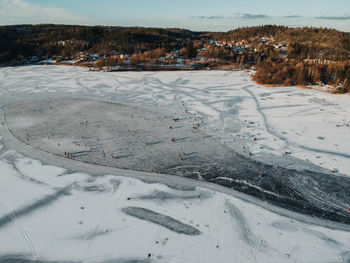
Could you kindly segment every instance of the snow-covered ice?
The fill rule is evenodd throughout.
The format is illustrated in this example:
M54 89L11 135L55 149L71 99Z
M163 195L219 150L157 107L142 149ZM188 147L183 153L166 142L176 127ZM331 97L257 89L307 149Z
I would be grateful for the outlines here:
M156 176L148 180L140 180L141 172L117 170L97 176L78 169L85 164L80 164L74 172L60 165L44 164L32 156L23 155L0 140L0 261L32 260L43 261L123 262L348 262L350 258L350 236L348 227L336 224L315 223L314 219L305 216L302 220L295 214L272 209L265 203L240 197L238 193L221 191L202 181L197 187L193 180L182 178L183 189L158 181ZM269 161L273 155L282 164L291 168L298 163L292 158L298 158L312 164L350 176L350 141L346 139L350 133L350 99L348 95L333 95L313 90L305 90L292 87L269 88L255 85L246 72L203 71L197 72L130 72L114 73L90 72L83 68L55 66L31 66L0 69L0 106L8 105L29 98L84 98L136 105L159 105L176 109L183 104L191 111L197 111L207 116L212 135L224 144L260 160ZM193 235L180 231L187 226L197 234ZM127 213L131 208L138 208L137 213ZM154 211L145 216L142 211ZM28 124L19 122L19 127Z
M27 67L5 68L0 69L1 99L2 104L6 104L12 101L26 99L29 94L31 98L66 97L85 97L135 105L141 104L173 106L177 106L183 103L191 110L200 112L208 115L211 128L217 132L216 136L221 138L226 145L234 147L233 138L237 142L243 140L245 145L249 146L253 157L261 159L267 154L282 155L290 155L327 169L332 170L336 169L340 173L350 175L350 141L346 139L350 132L350 96L329 94L311 89L302 89L294 87L262 87L252 82L249 75L245 72L207 71L173 72L120 72L116 73L102 72L91 72L83 68L75 67L51 66L31 66Z
M190 190L177 190L160 183L145 183L139 180L126 177L122 174L93 177L86 174L70 174L58 167L48 166L12 151L3 153L0 159L1 175L0 196L1 200L0 231L0 260L10 260L69 261L100 262L104 261L123 262L189 262L345 262L349 259L350 237L347 231L335 230L300 222L269 211L259 206L225 194L201 188ZM197 235L179 233L160 224L126 214L123 210L131 207L138 207L164 215L200 231Z

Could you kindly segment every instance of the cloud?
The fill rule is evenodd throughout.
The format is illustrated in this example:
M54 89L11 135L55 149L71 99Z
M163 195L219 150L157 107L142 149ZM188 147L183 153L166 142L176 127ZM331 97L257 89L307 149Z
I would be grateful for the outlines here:
M227 17L215 15L216 16L210 16L206 19L212 20L223 19L227 18Z
M266 18L270 18L270 16L262 14L244 14L240 16L242 17L240 18L247 19L257 19Z
M189 18L194 19L213 20L234 19L245 19L249 20L260 19L276 19L280 18L284 19L305 18L317 19L322 20L336 20L343 21L350 20L350 15L338 16L327 16L311 17L307 17L299 15L276 16L271 16L263 14L253 14L247 13L243 14L241 13L237 13L233 16L222 16L218 15L206 16L192 16Z
M350 20L350 16L319 16L321 17L316 17L316 19L327 20L338 20L342 21L346 20Z
M300 18L303 16L297 15L291 15L287 16L283 16L282 18Z
M50 23L73 24L88 24L92 22L82 17L69 12L63 9L55 7L44 7L40 5L36 4L31 4L24 0L0 0L0 24L7 24L30 23Z
M231 17L222 16L214 15L212 16L192 16L189 18L194 19L200 19L213 20L217 20L231 18Z
M270 16L262 14L241 14L238 13L234 16L221 16L217 15L209 16L192 16L189 18L193 19L197 19L214 20L231 19L258 19L267 18L271 18Z

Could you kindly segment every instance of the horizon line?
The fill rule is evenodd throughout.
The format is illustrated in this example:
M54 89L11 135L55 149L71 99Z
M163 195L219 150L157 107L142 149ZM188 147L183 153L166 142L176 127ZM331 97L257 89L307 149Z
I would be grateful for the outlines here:
M198 33L224 33L229 32L235 30L246 28L262 27L267 26L273 26L289 28L308 28L323 29L334 30L345 33L349 33L350 35L350 31L344 31L334 28L330 27L314 26L304 26L298 25L296 26L276 24L266 24L247 26L239 26L235 28L230 29L226 31L208 31L192 30L187 28L175 27L163 27L141 26L135 25L129 26L107 25L96 24L94 25L81 24L49 23L41 23L35 24L27 23L24 23L20 24L8 24L0 25L0 27L21 26L42 26L46 25L65 26L70 26L93 27L104 27L127 28L134 28L157 29L176 29L185 30Z

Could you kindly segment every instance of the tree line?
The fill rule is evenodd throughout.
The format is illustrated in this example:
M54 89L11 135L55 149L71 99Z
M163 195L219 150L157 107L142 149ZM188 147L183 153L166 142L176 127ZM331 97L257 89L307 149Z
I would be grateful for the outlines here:
M306 85L327 84L336 87L335 91L343 93L350 92L350 34L332 29L307 27L301 28L290 28L283 26L275 26L269 25L263 26L241 28L224 33L220 33L215 36L219 39L230 40L236 40L249 39L250 48L245 50L241 56L240 63L250 67L253 63L256 68L256 73L254 78L258 83L276 85ZM283 54L273 46L282 42L288 46L288 50ZM255 52L251 52L254 48Z
M329 84L336 86L338 92L350 92L350 77L349 72L350 50L350 33L342 32L333 29L308 27L300 28L291 28L271 25L251 27L245 27L221 33L205 32L195 32L187 30L174 28L170 29L133 27L82 26L74 25L26 25L0 26L0 64L8 65L29 56L45 57L60 56L64 58L70 58L80 52L94 53L107 56L96 63L99 67L123 64L125 60L115 54L129 54L128 63L135 65L145 63L157 63L169 52L177 50L179 55L186 59L204 58L206 63L215 67L226 64L231 64L244 68L256 67L255 81L263 84L284 85ZM237 49L231 46L218 46L207 40L240 41L245 40L243 48ZM167 56L167 60L161 63L174 63L171 56Z
M36 56L40 57L44 56L49 57L56 56L71 57L78 52L88 51L92 53L105 54L109 54L117 52L131 54L159 48L164 48L168 50L180 48L197 39L201 38L203 34L200 32L192 32L188 30L178 29L145 28L139 27L124 27L57 25L15 25L13 26L0 26L0 63L8 63L22 57Z

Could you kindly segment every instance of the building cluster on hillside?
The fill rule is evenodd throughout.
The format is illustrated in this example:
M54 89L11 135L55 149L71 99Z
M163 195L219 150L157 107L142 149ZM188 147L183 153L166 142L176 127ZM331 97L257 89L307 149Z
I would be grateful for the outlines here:
M223 50L229 54L243 55L245 52L250 54L253 53L258 54L263 53L267 46L272 46L274 50L279 50L280 57L287 57L288 48L288 44L284 43L277 43L272 37L260 37L262 38L246 39L242 39L238 41L228 40L218 40L210 38L199 40L189 41L196 51L194 56L188 57L185 55L187 47L176 49L166 52L156 59L156 62L160 64L184 64L203 63L214 60L205 56L209 48L211 51L219 50ZM65 64L93 66L99 61L111 58L115 59L119 64L121 61L124 66L132 63L133 54L121 53L116 51L110 52L107 54L97 54L86 51L81 51L70 57L57 56L49 57L42 57L32 56L24 59L23 64L55 64L60 63ZM84 47L89 43L72 39L70 40L58 41L56 44L61 46L74 45L78 44Z

